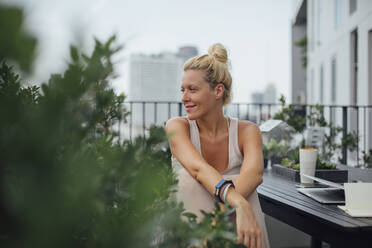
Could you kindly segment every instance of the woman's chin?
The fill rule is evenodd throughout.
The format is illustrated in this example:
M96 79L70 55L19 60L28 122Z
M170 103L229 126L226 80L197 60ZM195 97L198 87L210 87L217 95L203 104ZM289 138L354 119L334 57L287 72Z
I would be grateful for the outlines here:
M187 118L190 120L196 120L197 118L197 116L193 113L187 113Z

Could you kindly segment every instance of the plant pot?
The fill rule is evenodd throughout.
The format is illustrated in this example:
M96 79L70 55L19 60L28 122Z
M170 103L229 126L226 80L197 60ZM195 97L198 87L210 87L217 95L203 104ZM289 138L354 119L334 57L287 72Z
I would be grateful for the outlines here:
M275 164L280 164L283 158L284 157L272 157L271 159L271 163L272 165Z
M327 170L316 170L315 175L315 177L317 177L330 181L339 183L343 183L348 181L348 171L346 170L335 169L329 170L325 169ZM300 182L300 174L298 170L293 170L295 169L285 167L278 164L272 164L272 172L278 175L285 177L289 180L297 182Z

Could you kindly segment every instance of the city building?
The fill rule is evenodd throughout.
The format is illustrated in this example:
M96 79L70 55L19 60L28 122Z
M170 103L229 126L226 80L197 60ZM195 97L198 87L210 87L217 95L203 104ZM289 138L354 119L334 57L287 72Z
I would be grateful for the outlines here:
M184 62L190 58L193 57L197 56L199 52L198 51L197 47L193 46L182 46L184 47L180 47L178 51L177 56L181 58Z
M180 91L180 78L181 80L183 62L182 59L175 54L171 53L162 53L160 54L152 55L134 54L129 57L129 89L128 100L137 101L179 101L181 96Z
M253 92L251 95L252 103L255 104L260 104L265 102L265 98L264 93L260 92Z
M266 87L264 91L264 102L267 103L277 103L278 101L277 91L276 87L274 83L269 83Z
M299 103L335 105L372 105L372 0L336 0L332 1L312 0L299 0L297 4L292 23L292 103ZM348 120L347 127L348 131L363 131L367 135L360 135L368 138L359 140L367 150L372 148L372 108L360 111L348 109ZM333 123L343 124L341 112L335 110L325 114Z

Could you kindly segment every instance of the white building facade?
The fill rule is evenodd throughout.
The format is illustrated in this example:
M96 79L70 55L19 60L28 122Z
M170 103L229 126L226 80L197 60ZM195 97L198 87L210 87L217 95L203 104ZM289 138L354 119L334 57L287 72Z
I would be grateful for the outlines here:
M303 0L298 2L292 24L292 102L297 103L335 105L372 105L372 0ZM372 148L372 107L366 110L352 111L348 108L348 131L358 130L361 134L362 147L366 149ZM302 36L306 37L307 43L306 50L307 63L306 68L299 68L302 50L294 45ZM336 111L327 115L333 122L342 123L342 111ZM296 101L301 94L304 98L302 102Z
M129 89L128 100L135 101L179 101L181 96L180 91L180 83L183 70L183 63L182 59L171 53L161 53L163 54L151 55L135 54L130 56L129 63Z

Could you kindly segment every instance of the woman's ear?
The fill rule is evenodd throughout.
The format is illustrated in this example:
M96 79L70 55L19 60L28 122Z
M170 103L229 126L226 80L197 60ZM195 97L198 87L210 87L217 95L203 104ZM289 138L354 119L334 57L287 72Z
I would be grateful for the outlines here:
M222 99L224 94L225 88L223 84L221 83L219 83L215 88L216 99Z

